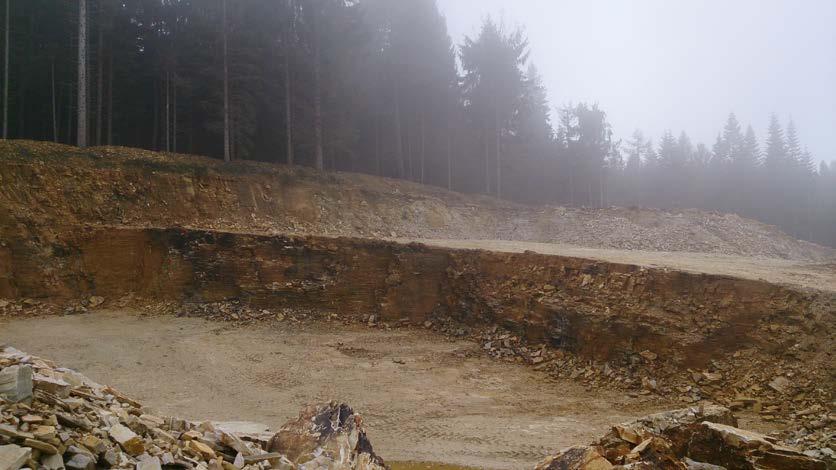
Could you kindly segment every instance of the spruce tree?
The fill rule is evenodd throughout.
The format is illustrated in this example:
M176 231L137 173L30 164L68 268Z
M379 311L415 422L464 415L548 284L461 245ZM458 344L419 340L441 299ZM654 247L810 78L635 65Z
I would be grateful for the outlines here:
M792 167L799 165L802 155L802 148L794 121L790 118L786 132L786 147L787 151L786 155L787 163Z
M783 131L776 115L772 114L770 117L770 121L766 143L766 148L763 165L771 173L782 172L786 164L787 156L787 146Z

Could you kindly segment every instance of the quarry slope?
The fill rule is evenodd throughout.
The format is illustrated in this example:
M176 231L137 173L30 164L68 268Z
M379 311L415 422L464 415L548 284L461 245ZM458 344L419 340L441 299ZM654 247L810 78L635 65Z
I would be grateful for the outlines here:
M733 215L690 210L671 212L646 209L588 209L553 206L529 207L478 195L467 195L404 181L357 174L321 173L305 168L250 162L224 163L203 157L164 154L126 148L108 147L83 150L51 143L20 141L0 141L0 227L17 224L36 229L44 237L66 225L93 224L151 227L178 226L228 231L387 238L530 241L606 249L704 253L823 262L834 259L834 250L791 238L774 227Z

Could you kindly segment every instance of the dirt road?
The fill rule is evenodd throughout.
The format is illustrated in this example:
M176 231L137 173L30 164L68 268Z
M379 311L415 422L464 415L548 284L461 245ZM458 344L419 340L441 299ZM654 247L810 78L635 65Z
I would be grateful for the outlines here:
M655 252L651 251L586 248L557 243L542 243L518 241L488 240L405 239L392 239L401 243L416 242L434 246L519 253L525 251L582 258L650 267L658 267L700 273L725 275L756 280L765 280L773 283L798 286L836 292L836 258L830 262L816 263L782 259L749 257L715 254L680 252Z
M101 312L81 315L0 322L0 341L34 354L56 359L102 383L113 384L159 412L198 419L259 421L275 429L308 402L333 399L348 402L364 415L374 448L388 459L398 461L431 461L488 468L530 468L548 452L597 437L611 424L666 408L666 404L624 396L616 392L589 392L579 384L563 381L553 382L531 368L492 360L479 355L465 357L479 346L468 341L453 341L422 330L375 330L331 324L239 328L192 318L146 317L127 312Z

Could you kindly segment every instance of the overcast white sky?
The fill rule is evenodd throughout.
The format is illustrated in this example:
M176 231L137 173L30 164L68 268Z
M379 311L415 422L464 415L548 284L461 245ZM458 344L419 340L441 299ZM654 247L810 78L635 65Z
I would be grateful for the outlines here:
M503 18L506 25L524 27L531 44L531 58L543 76L553 107L571 101L599 102L606 111L618 137L628 137L637 127L656 140L667 127L677 134L684 129L695 143L702 142L711 147L729 112L734 111L744 126L750 122L763 142L770 112L776 112L784 124L791 115L799 129L800 137L818 160L836 160L836 0L438 0L455 44L461 44L464 35L476 35L485 15Z

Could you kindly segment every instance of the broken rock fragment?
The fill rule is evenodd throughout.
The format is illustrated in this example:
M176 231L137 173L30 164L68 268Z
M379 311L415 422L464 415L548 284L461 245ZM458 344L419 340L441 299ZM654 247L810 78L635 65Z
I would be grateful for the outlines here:
M137 456L145 452L145 447L142 438L141 438L131 430L122 424L116 424L110 427L109 433L110 437L116 442L131 456Z
M32 396L33 390L33 372L31 366L27 365L14 365L0 369L0 397L12 402L18 402L26 399Z
M31 449L12 444L0 446L0 470L17 470L25 465L28 459L31 457L32 451Z

